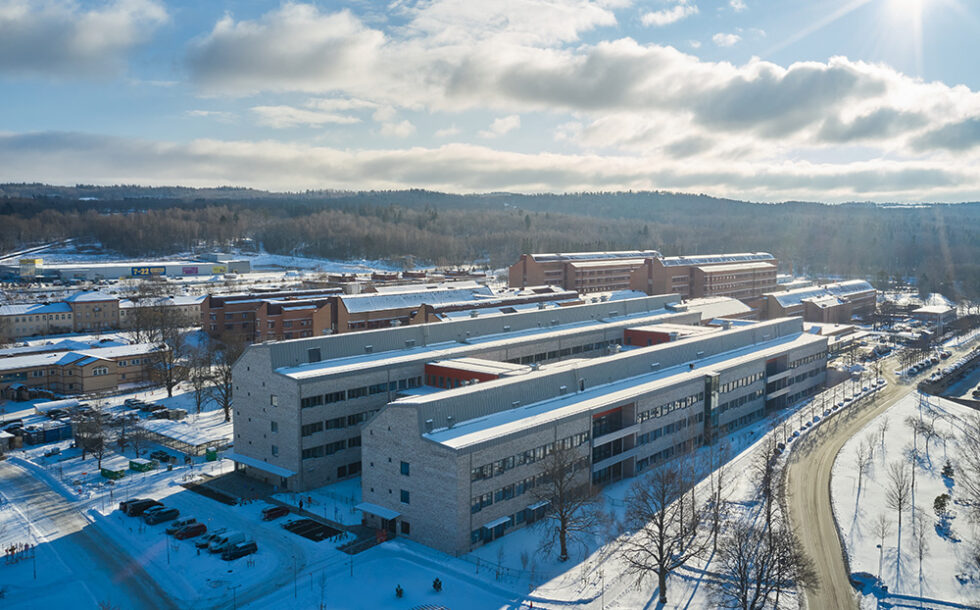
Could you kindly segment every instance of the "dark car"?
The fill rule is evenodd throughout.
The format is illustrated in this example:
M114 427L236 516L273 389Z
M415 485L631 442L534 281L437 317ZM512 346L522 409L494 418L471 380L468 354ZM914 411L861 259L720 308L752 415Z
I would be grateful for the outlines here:
M193 524L197 522L196 518L192 517L188 517L173 522L166 528L165 533L168 535L172 535L176 534L176 532L185 527Z
M165 508L144 516L145 523L149 525L153 525L176 519L180 515L180 511L175 508L171 507L169 508Z
M155 506L162 506L162 503L158 501L150 499L142 499L131 501L122 511L129 516L140 516L148 509Z
M161 450L157 450L150 453L149 458L155 460L165 463L169 463L172 459L170 454L165 451Z
M197 522L186 526L177 531L174 535L176 539L181 539L179 540L187 539L199 536L207 532L207 526L203 523Z
M255 541L247 541L233 546L222 552L221 557L224 560L229 561L237 559L257 552L257 545Z
M262 509L262 520L269 521L288 515L290 511L288 507L278 506L270 506Z

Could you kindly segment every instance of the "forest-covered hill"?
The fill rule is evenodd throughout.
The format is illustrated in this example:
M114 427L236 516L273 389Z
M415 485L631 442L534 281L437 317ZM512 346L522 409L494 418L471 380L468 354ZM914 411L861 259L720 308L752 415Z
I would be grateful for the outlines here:
M509 264L522 252L654 248L668 255L757 250L771 251L793 271L864 277L880 282L891 276L917 278L928 288L975 298L980 296L980 203L904 206L857 203L836 205L802 202L762 204L667 192L591 193L531 195L501 193L458 195L419 190L399 191L274 193L236 188L194 189L182 187L94 186L59 187L35 184L0 184L0 248L8 250L25 244L65 237L91 238L128 255L137 256L230 245L246 237L262 244L268 251L340 258L388 258L408 256L442 265L484 260L495 266Z

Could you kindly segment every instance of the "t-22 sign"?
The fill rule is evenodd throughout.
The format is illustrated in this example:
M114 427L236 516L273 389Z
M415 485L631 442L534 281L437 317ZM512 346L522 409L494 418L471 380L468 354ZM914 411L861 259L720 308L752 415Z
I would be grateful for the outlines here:
M131 272L132 276L145 276L166 275L166 268L162 266L141 266L139 267L132 267Z

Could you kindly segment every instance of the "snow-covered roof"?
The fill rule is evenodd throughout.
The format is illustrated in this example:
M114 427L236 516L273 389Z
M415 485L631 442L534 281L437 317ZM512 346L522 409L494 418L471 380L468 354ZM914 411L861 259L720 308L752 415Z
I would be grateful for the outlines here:
M603 267L625 265L638 266L644 264L644 259L635 259L625 258L623 259L616 259L596 261L573 261L569 263L573 268L599 268Z
M774 260L775 258L772 254L764 252L755 252L753 253L741 253L725 254L682 256L664 257L661 263L666 267L692 265L711 265L729 263L737 263L753 261L763 261Z
M82 341L67 339L54 342L50 342L46 344L41 344L10 348L0 349L0 358L44 352L61 351L84 350L94 348L122 346L129 344L118 341L106 339L94 341Z
M239 463L282 477L287 477L294 476L295 472L279 466L262 461L258 459L254 458L230 451L224 453L224 457L233 461Z
M64 301L69 303L74 302L89 302L112 301L118 300L116 296L94 291L82 292L75 293L67 297Z
M55 303L35 303L6 305L0 306L0 316L32 315L36 314L65 313L71 312L70 306L66 303L60 302Z
M696 268L707 273L727 273L763 269L775 269L776 265L766 262L753 262L749 263L738 263L718 265L710 265L708 266L700 265Z
M558 396L527 405L501 411L459 423L450 428L443 428L423 435L424 437L454 449L460 449L584 413L613 404L633 400L636 396L683 383L703 380L705 372L734 367L747 362L764 360L773 354L812 343L823 342L825 338L801 332L696 360L696 367L692 370L687 362L657 371L592 387L586 390Z
M718 297L707 297L691 299L684 302L686 311L695 311L701 313L702 321L708 321L715 318L742 315L752 312L752 308L738 300L733 298L720 296Z
M133 308L139 306L185 306L200 305L205 299L207 295L175 295L146 300L145 302L138 303L130 299L121 300L119 306L121 308Z
M469 357L463 357L447 360L439 360L429 363L431 365L469 372L480 373L504 376L508 375L523 374L533 370L531 366Z
M653 250L629 250L625 251L589 252L567 253L546 253L530 254L531 258L537 262L575 261L604 260L637 258L641 259L648 258L655 258L661 256L660 252Z
M159 349L158 345L147 343L72 351L61 351L10 357L0 359L0 370L4 371L52 365L67 365L71 364L80 365L87 364L99 360L147 354Z
M366 312L419 307L423 304L435 305L463 301L472 301L484 297L494 297L491 288L484 286L479 286L475 288L453 289L441 289L395 293L376 293L356 295L338 295L349 313L362 313Z
M944 314L953 311L953 307L946 305L927 305L914 310L913 313L928 314Z
M823 298L827 296L841 297L845 298L855 294L875 290L869 282L861 280L853 280L832 284L802 288L781 292L773 292L766 295L774 298L783 308L801 304L804 300L816 298Z

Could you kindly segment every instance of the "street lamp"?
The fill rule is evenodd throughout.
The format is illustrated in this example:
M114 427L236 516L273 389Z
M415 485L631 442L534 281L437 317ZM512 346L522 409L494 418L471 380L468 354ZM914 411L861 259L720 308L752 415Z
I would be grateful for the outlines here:
M294 570L294 599L298 598L297 597L297 578L296 559L295 555L292 555L293 566Z

